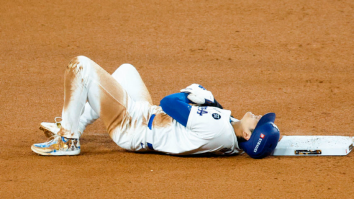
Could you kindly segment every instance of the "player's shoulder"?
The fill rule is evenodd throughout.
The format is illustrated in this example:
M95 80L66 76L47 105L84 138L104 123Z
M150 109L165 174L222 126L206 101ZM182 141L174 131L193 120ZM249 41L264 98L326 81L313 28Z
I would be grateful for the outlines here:
M194 116L193 118L199 120L211 123L217 122L216 123L230 122L231 111L230 110L226 110L215 107L207 106L193 106L191 112Z
M233 130L231 125L230 120L231 111L220 109L216 107L204 106L196 106L191 108L191 114L188 120L187 127L193 131L199 137L206 139L212 139L221 135L219 134L229 134L228 132Z

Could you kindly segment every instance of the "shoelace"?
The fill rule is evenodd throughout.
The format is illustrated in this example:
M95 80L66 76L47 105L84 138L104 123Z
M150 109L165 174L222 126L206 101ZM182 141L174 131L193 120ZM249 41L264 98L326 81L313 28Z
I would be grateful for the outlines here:
M60 124L62 120L61 117L55 117L54 120L57 125L59 123ZM56 120L60 119L60 122Z
M62 118L60 117L55 117L54 119L57 126L59 129L61 126ZM60 121L57 120L60 119Z
M63 138L62 137L57 135L53 135L53 136L49 138L49 139L46 143L48 144L52 142L57 141L59 139L60 139L64 142L73 141L70 139L65 140L67 141L63 140ZM61 126L62 118L60 117L55 117L54 120L56 124L58 127L59 129ZM61 119L60 120L60 121L57 120Z
M62 119L61 117L56 117L54 119L56 124L57 123L61 123L61 121L57 121L57 119L63 120Z

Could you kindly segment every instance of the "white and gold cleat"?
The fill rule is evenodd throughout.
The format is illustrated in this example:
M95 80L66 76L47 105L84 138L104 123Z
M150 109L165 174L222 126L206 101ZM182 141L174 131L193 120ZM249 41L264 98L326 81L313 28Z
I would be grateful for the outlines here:
M31 150L36 153L40 155L53 155L57 156L66 155L76 155L80 154L81 149L79 141L79 139L71 138L67 138L57 135L53 135L49 141L42 143L34 144L31 146Z
M54 135L58 135L57 134L59 131L61 127L61 117L55 117L55 123L43 122L40 124L40 128L39 129L43 131L46 137L50 138L51 137Z

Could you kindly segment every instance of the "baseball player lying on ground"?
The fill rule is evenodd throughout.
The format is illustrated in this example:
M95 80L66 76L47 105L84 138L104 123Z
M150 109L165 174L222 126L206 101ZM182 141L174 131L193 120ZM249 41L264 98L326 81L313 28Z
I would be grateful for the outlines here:
M232 155L244 151L253 158L262 158L270 155L277 145L279 138L279 131L274 123L275 113L270 113L263 116L256 116L250 112L246 113L241 120L234 119L231 115L231 111L222 109L221 105L215 100L211 92L197 84L193 84L177 93L169 95L162 99L159 106L153 105L151 97L137 70L131 64L123 64L111 75L90 59L83 56L79 56L71 60L65 71L64 90L64 105L62 111L62 121L58 123L41 123L41 129L48 133L53 134L48 142L32 145L31 150L40 155L78 155L80 151L79 139L87 125L91 124L100 117L104 123L109 134L115 143L126 150L140 152L154 151L174 155L188 155L208 153L220 155Z

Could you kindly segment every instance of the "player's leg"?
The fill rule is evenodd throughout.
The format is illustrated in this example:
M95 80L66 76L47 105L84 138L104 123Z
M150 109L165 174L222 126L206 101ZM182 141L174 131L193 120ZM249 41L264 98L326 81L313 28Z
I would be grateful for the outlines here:
M64 94L64 106L62 112L62 119L61 128L58 134L64 138L56 141L56 143L46 143L43 145L33 145L31 150L41 154L50 152L46 155L56 155L53 146L60 149L69 148L73 145L67 146L66 143L76 143L82 132L79 129L79 125L80 117L84 111L86 100L97 115L100 116L112 138L113 138L113 131L117 126L124 129L128 122L130 117L129 115L128 104L129 102L131 107L135 103L127 93L117 81L103 69L94 62L86 57L80 56L71 61L67 68L65 73ZM126 139L124 135L120 135L118 139ZM75 155L66 152L62 155Z
M150 94L140 75L134 66L130 64L123 64L111 75L123 88L134 101L146 101L152 104L152 99ZM88 103L86 103L84 111L80 118L79 130L82 134L87 125L91 124L100 117L91 107Z
M149 92L142 79L140 75L134 66L130 64L122 64L111 76L118 82L134 101L146 101L152 104L152 99ZM87 125L91 124L99 118L99 116L91 107L88 102L85 104L84 113L80 116L79 128L79 132L83 133ZM58 123L52 123L42 122L40 129L44 131L47 137L51 136L59 131Z
M148 101L152 106L152 99L149 92L140 75L134 66L130 64L122 64L112 75L114 79L116 79L120 84L127 92L131 98L135 101Z
M104 123L109 133L126 117L128 102L130 97L118 82L102 68L94 62L86 57L80 56L69 64L65 77L65 84L64 105L62 115L62 128L60 134L65 137L69 137L78 138L82 132L79 131L79 121L84 109L86 101L88 101L89 105L97 115L96 116L100 117Z
M80 118L79 125L79 133L80 131L82 135L84 131L88 125L93 123L94 122L99 118L99 114L96 113L92 108L88 102L85 105L84 112L81 116Z

